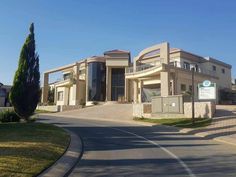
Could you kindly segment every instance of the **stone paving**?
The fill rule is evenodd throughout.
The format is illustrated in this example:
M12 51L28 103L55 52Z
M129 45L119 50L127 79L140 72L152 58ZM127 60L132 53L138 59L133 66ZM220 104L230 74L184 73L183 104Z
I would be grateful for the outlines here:
M236 145L236 105L217 105L216 109L216 113L213 119L212 124L206 127L197 129L182 129L181 132L189 133L204 137L211 139L215 139L221 141L227 142L227 143Z

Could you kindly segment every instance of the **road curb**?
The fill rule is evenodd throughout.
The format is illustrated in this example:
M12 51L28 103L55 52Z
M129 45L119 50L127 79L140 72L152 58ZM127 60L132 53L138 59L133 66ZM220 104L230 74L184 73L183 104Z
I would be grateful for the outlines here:
M83 142L81 138L71 131L65 129L70 135L71 141L70 139L70 143L65 153L51 166L40 174L38 177L63 177L68 176L78 162L81 158L83 154Z

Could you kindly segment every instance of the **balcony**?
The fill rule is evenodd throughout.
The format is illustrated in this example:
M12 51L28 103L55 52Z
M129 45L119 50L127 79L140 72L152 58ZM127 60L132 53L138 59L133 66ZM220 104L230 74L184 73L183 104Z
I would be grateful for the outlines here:
M184 70L191 71L191 70L193 67L196 73L208 75L213 77L217 77L215 72L207 69L203 65L195 63L189 63L189 65L184 65L183 63L176 61L168 63L170 64L168 65L173 68L179 68ZM161 59L160 61L152 62L153 63L148 63L136 66L136 70L134 72L134 67L132 67L126 68L126 72L125 70L127 76L134 75L139 75L139 74L151 71L156 72L155 70L161 68L162 64Z
M156 67L160 67L161 65L161 61L158 61L154 62L143 64L136 66L136 68L135 72L134 72L134 68L132 67L126 68L126 74L128 74L139 72L152 68Z

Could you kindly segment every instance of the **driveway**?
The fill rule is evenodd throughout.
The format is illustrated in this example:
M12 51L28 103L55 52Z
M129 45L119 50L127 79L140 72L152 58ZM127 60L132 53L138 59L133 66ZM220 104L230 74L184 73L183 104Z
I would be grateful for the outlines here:
M67 111L54 114L62 117L66 116L67 117L73 117L87 119L100 119L109 120L126 121L130 121L133 119L132 112L132 104L103 104L105 105L100 105L89 107L83 109L79 109L71 111Z
M188 134L180 133L177 129L164 126L145 126L134 123L111 121L98 120L92 119L82 118L76 117L73 111L63 115L52 114L51 116L41 115L41 121L58 125L68 129L81 136L84 144L84 153L82 158L70 175L71 177L84 176L171 176L176 176L180 177L189 176L193 177L198 176L207 177L236 176L236 150L235 146L231 146L214 141L207 138L203 138ZM118 117L116 112L113 115Z

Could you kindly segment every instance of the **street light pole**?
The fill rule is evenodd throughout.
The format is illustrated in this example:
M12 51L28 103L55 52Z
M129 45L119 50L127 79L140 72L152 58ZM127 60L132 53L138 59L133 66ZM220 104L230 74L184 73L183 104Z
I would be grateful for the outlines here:
M194 94L194 71L195 73L194 68L190 69L192 70L192 93L191 94L192 98L191 102L192 100L192 124L196 123L195 122L195 109Z

